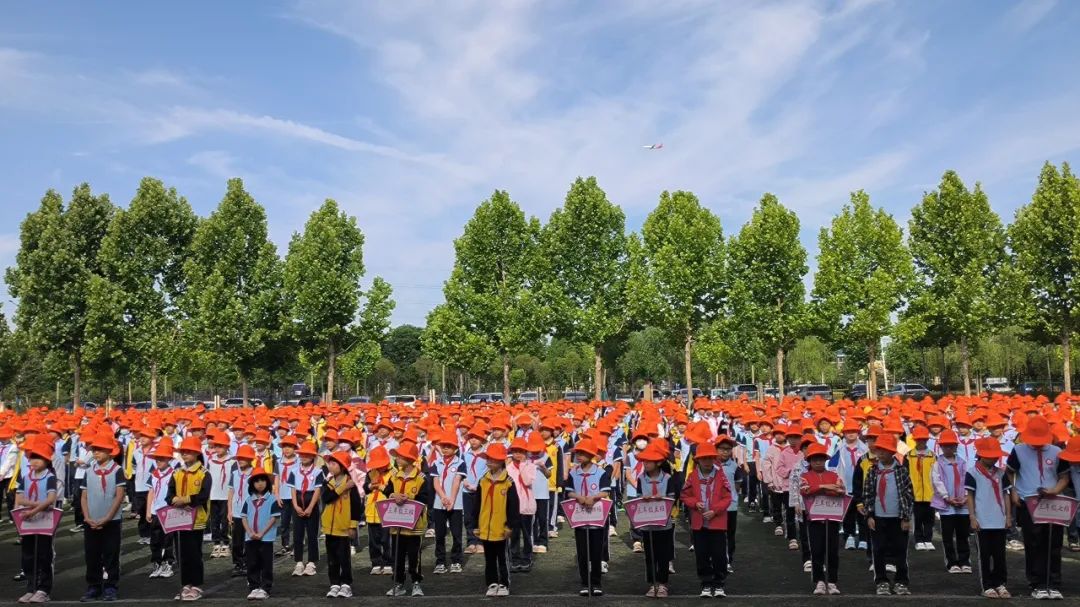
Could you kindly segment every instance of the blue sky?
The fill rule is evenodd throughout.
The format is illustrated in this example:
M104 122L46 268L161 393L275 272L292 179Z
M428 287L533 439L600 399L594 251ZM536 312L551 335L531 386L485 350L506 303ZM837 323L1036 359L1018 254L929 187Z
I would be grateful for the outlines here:
M23 2L7 6L0 35L0 265L11 265L18 245L18 224L50 187L67 194L82 180L126 206L142 176L153 175L178 189L203 216L219 204L227 177L240 176L269 214L270 230L282 256L290 236L325 197L332 197L357 218L367 237L365 255L369 273L391 281L398 304L393 321L422 324L452 266L453 241L477 204L497 188L508 190L527 212L546 220L577 175L595 175L637 230L663 189L690 189L721 217L727 234L738 230L763 192L773 192L802 218L804 244L815 255L817 232L858 187L906 224L911 206L951 167L970 183L981 181L1006 222L1030 196L1040 165L1080 158L1079 3L1052 0L757 2L717 2L710 0L369 2L302 0L291 2ZM663 141L663 151L644 151L641 145Z

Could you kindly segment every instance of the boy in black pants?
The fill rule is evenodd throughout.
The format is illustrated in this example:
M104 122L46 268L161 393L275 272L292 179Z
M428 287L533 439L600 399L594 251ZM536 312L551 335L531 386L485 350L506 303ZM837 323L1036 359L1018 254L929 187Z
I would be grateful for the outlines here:
M111 435L95 436L89 442L94 460L84 480L85 485L80 495L84 517L84 538L87 590L82 600L86 601L101 598L108 601L115 600L120 573L119 564L121 537L121 516L120 509L124 499L126 483L122 470L112 459L119 449ZM103 579L103 572L108 574L107 579Z
M592 439L582 439L574 446L573 450L577 463L569 472L564 488L567 499L575 500L579 505L587 507L599 507L599 501L608 499L611 492L611 473L599 467L593 460L601 454ZM574 529L578 569L582 587L580 596L602 596L601 580L602 570L601 565L607 530L606 525L596 527L579 527Z
M895 435L886 433L879 437L874 446L878 462L870 467L863 484L863 504L866 512L867 526L871 531L877 595L909 595L907 549L914 503L914 493L907 467L898 464L895 458L897 443ZM886 565L890 560L897 570L891 589Z
M274 544L281 511L271 490L272 482L270 474L264 470L255 470L248 481L249 494L242 509L242 520L245 533L245 556L248 585L250 592L246 597L250 600L263 600L268 598L273 582L273 574Z

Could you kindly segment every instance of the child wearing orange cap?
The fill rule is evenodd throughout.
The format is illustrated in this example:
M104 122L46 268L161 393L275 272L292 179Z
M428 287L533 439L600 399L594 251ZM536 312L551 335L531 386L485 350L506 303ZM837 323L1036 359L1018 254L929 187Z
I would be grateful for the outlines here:
M242 514L242 508L248 496L248 481L254 469L252 464L256 457L254 450L250 445L241 445L237 450L233 464L229 474L228 515L228 520L232 521L231 534L231 554L233 565L232 577L247 577L245 553L245 537Z
M971 528L975 530L979 549L982 595L988 598L1011 598L1011 594L1007 589L1006 540L1007 530L1011 525L1011 506L1009 497L1013 492L1010 477L996 464L1004 454L995 438L986 438L977 440L976 450L977 460L965 477L966 503Z
M357 535L357 527L363 515L362 503L357 487L347 471L352 461L347 453L339 451L329 456L326 461L327 475L320 495L324 508L321 516L322 530L325 536L325 547L327 555L327 570L331 586L326 595L329 598L352 598L351 540Z
M510 459L506 465L507 471L514 483L514 487L518 494L519 524L514 528L510 541L510 573L529 572L532 567L533 534L532 529L537 509L537 505L534 490L536 477L538 473L535 463L528 458L528 451L525 439L519 436L512 441L509 451Z
M368 472L364 480L365 516L367 527L369 556L372 566L370 575L392 575L390 543L388 530L382 527L376 504L382 497L382 492L389 477L390 459L387 450L381 446L377 446L368 452L367 466Z
M170 477L166 500L171 507L195 509L193 530L177 531L177 538L182 589L175 600L195 601L203 597L204 568L202 549L203 536L209 517L210 478L204 466L201 442L194 437L187 437L180 443L179 450L183 466Z
M147 497L145 512L140 514L150 525L150 546L152 570L148 576L152 578L169 578L173 576L174 555L173 550L173 535L165 533L156 513L168 506L166 499L169 483L175 470L173 459L173 447L171 442L161 441L149 454L153 462L153 467L147 477L146 485Z
M727 510L732 500L732 492L724 473L714 466L718 454L715 446L710 441L697 446L694 456L695 469L688 474L680 499L690 513L690 523L698 574L701 584L700 597L726 597L724 586L727 575L727 548L726 544Z
M231 444L228 435L216 432L210 440L210 453L207 463L207 468L211 484L210 507L210 524L211 540L214 545L210 558L226 558L230 557L229 536L230 520L228 516L229 507L230 475L235 462L229 454Z
M295 513L292 505L292 489L288 482L292 474L300 465L300 460L296 453L298 446L296 436L287 435L279 437L278 444L282 455L277 458L275 476L274 491L281 510L280 526L281 548L277 553L280 557L292 553L291 542L292 522L295 517ZM285 426L279 426L278 431L284 430Z
M483 545L473 532L478 522L470 518L475 510L476 503L479 498L476 492L480 480L488 468L485 457L486 439L486 428L481 422L475 425L467 431L468 448L462 456L466 469L466 475L463 485L463 507L464 525L467 545L463 551L468 554L483 553Z
M411 595L415 597L425 596L420 585L423 579L420 560L424 530L427 526L427 511L420 516L415 528L410 530L395 528L390 533L396 540L396 550L394 568L394 586L388 591L387 596L404 596L406 592L404 587L407 567L412 584ZM392 475L383 491L383 495L400 503L406 500L412 500L427 504L430 500L431 487L424 474L418 469L419 451L415 443L408 441L404 441L390 453L395 458L396 470Z
M567 499L574 500L580 505L591 508L601 500L609 499L611 492L611 475L609 471L598 466L594 461L599 455L599 451L595 443L590 439L580 439L572 449L577 464L569 470L564 486L564 492ZM607 533L606 526L599 527L579 527L574 530L578 571L582 587L580 596L602 596L602 566L603 550Z
M431 512L431 523L435 532L435 566L433 572L437 574L462 572L463 499L462 486L467 474L465 463L458 455L458 446L456 437L452 431L440 433L433 437L434 449L438 451L438 455L429 468L429 473L435 493L433 506ZM448 527L451 535L451 552L448 564L446 552L446 537Z
M836 521L816 520L808 519L806 523L808 544L810 548L812 581L815 585L813 595L839 595L838 583L839 551L840 540L839 533L841 523ZM830 457L827 447L818 443L808 446L805 456L809 467L801 476L799 491L804 498L821 495L832 496L845 495L846 489L837 472L827 470L826 465Z
M532 525L524 532L532 536L533 554L543 554L547 552L548 544L547 532L550 508L549 493L549 478L554 475L553 465L547 453L547 449L540 432L532 432L526 440L527 454L528 460L534 465L536 472L534 479L532 490L536 505L536 512Z
M957 456L958 436L951 430L945 430L938 435L937 446L941 454L936 460L932 473L934 496L931 506L937 511L941 523L943 550L945 554L947 571L951 574L972 573L969 542L970 530L965 481L968 469L965 461Z
M292 546L295 566L291 576L313 576L317 574L316 565L319 559L319 550L318 546L321 494L324 478L323 470L316 462L317 454L315 444L310 441L305 441L298 451L300 463L291 474L288 483L292 490L292 506L295 516L295 525L293 529ZM307 561L303 559L307 547Z
M111 601L117 599L117 588L120 575L119 563L121 540L121 506L124 500L126 484L121 467L112 458L120 449L111 435L97 435L87 442L94 460L84 479L84 486L80 496L84 518L84 543L88 589L81 600L86 601L101 599ZM103 572L108 575L103 580Z
M726 476L732 495L731 503L727 509L727 526L725 538L727 549L727 569L729 573L733 572L733 562L736 545L736 534L738 522L739 493L744 484L746 469L733 455L738 445L732 437L720 434L714 442L717 449L717 466Z
M484 456L489 465L477 483L477 496L470 518L477 526L471 531L484 545L486 597L509 596L509 574L507 554L507 544L513 529L520 527L518 496L513 481L506 470L507 451L503 445L495 444L487 447Z
M669 564L674 558L674 522L669 518L666 525L646 526L639 529L643 538L643 550L646 561L646 579L650 586L646 593L647 597L667 598L669 594L668 582L670 573ZM650 444L638 454L638 459L642 464L642 471L637 480L638 491L642 499L653 500L668 498L675 500L681 491L680 479L663 470L663 464L666 460L666 455L659 447Z
M916 551L931 551L935 549L932 540L935 522L935 512L931 505L934 495L932 472L937 458L928 445L930 437L928 429L921 425L914 428L911 434L916 447L906 455L905 460L912 483L914 499L914 526L913 533Z
M876 590L876 595L910 595L907 554L907 545L913 512L914 494L908 469L896 461L897 440L894 434L885 433L876 440L873 449L877 462L870 467L863 483L863 504L868 527L871 531ZM886 565L894 565L896 572L891 586Z
M248 480L248 495L241 510L245 539L246 570L249 592L247 600L264 600L268 598L273 582L273 549L281 514L281 509L273 495L273 479L269 472L261 468L255 470Z
M23 447L27 460L26 472L18 477L15 501L16 508L24 509L25 517L31 517L51 511L57 499L58 482L51 463L55 451L50 440L43 438L25 441ZM53 583L53 535L33 535L33 541L21 540L21 570L26 574L27 592L19 599L20 603L48 603Z

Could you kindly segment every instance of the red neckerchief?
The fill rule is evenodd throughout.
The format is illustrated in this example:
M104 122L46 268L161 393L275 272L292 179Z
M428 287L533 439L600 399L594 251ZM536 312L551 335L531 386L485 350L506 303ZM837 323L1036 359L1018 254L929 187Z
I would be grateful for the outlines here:
M227 480L227 476L225 473L226 464L230 461L227 456L225 459L221 459L215 458L211 460L212 463L220 467L220 472L219 476L220 480L220 485L223 490L226 486Z
M705 490L701 495L702 500L704 504L705 509L709 511L712 495L713 486L717 476L717 468L714 466L709 477L707 479L702 475L701 468L697 468L695 471L698 476L699 481L702 483Z
M300 473L303 478L302 486L301 490L301 494L307 493L309 489L311 478L311 474L314 472L315 468L314 462L305 473L303 465L298 468L298 472Z
M1039 473L1040 485L1043 481L1043 462L1042 453L1043 447L1040 446L1038 447L1033 446L1032 448L1035 452L1037 456L1037 464Z
M887 479L888 475L894 474L896 463L892 467L884 468L879 468L878 477L878 498L882 509L886 509L885 499L885 495L887 488Z
M858 457L857 455L859 448L857 444L854 448L850 447L846 447L849 453L851 464L853 470L857 464Z
M39 490L38 485L39 481L44 480L49 474L47 470L41 476L35 479L33 471L28 472L29 487L27 489L27 499L31 501L37 501L39 494Z
M444 455L443 468L440 476L442 485L444 488L447 475L450 469L450 465L455 458L454 456L446 457Z
M582 476L582 495L587 497L589 494L589 480L593 474L593 471L586 473L584 469L580 469Z
M1000 482L995 475L992 474L984 468L981 462L978 462L975 467L984 477L991 482L995 498L1003 513L1005 513L1005 507L1003 501L1002 492L1000 486Z
M261 497L253 499L254 511L252 527L253 531L256 535L259 531L259 513L262 505L265 501L266 497Z
M652 487L651 494L652 497L658 497L658 488L659 482L664 479L662 471L658 476L656 480L654 480L650 477L646 475L644 478Z
M162 482L167 476L171 476L172 469L168 468L164 471L159 470L156 466L151 470L151 474L154 479L154 487L155 493L160 492Z
M110 461L110 465L109 469L103 469L99 467L94 470L94 472L99 478L103 494L107 489L107 482L106 477L110 474L115 472L116 468L116 464Z
M928 456L928 455L916 452L915 454L916 458L916 469L921 480L923 474L923 465L924 463L923 458Z

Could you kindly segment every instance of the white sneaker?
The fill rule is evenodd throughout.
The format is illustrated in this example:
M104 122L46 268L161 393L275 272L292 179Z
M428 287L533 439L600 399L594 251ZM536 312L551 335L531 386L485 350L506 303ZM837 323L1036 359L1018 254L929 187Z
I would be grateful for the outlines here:
M1052 600L1063 600L1063 594L1059 590L1053 589L1048 590L1049 598Z
M854 550L856 547L856 540L854 536L848 536L845 543L845 550Z
M643 543L639 541L636 541L633 543L632 550L635 553L640 553L644 552L643 545Z
M313 576L317 574L315 562L310 562L306 564L302 575L309 576Z
M840 595L841 593L839 589L835 583L828 583L827 588L829 595Z
M864 550L868 549L868 543L865 541L860 541L858 544L858 549L860 550Z
M896 566L893 564L887 564L886 567L886 571L891 573L895 573L896 571Z
M504 597L509 596L510 592L508 587L500 584L497 588L496 596Z
M806 572L811 572L812 570L812 561L805 561L803 565L803 571Z
M954 565L948 568L948 573L951 574L961 574L962 570L960 566Z
M608 537L615 537L619 534L614 526L611 527L609 527Z
M31 603L46 603L50 601L50 597L48 593L40 590L35 592L28 602Z
M450 565L449 572L452 574L457 573L459 574L463 572L462 564L458 563L454 563Z
M931 542L925 542L924 545L924 550L929 551L935 551L936 549L933 543Z
M493 597L497 596L499 585L497 584L490 584L487 589L485 596L489 597Z
M305 568L305 564L301 562L297 562L292 572L291 576L300 576L304 575Z
M435 530L434 528L430 528L425 531L425 538L434 538L435 536Z
M924 549L924 544L921 542L916 542L915 545L915 550L918 551L923 551Z
M340 586L339 591L337 595L338 598L350 598L354 595L349 584L344 584Z
M718 598L722 598L726 597L726 593L725 589L721 587L713 588L713 597Z
M257 600L259 597L259 590L257 587L256 589L252 589L247 596L247 600Z
M609 570L609 565L607 561L602 561L601 564L601 573L604 574L608 574Z
M151 578L159 578L162 567L162 564L156 564L153 569L150 573L148 577Z
M381 566L373 566L370 571L370 575L380 575L381 573Z
M670 575L671 574L675 574L676 573L675 568L673 560L672 562L669 562L668 566Z
M329 598L336 598L339 596L340 588L342 588L338 585L332 585L329 589L325 596Z
M162 564L160 573L159 574L159 578L170 578L174 576L174 572L173 568L171 564L166 562Z
M812 594L817 595L826 595L828 592L828 590L825 582L819 581L816 585L814 589Z
M973 570L971 566L969 565L964 565L960 567L962 575L963 574L972 574Z
M382 568L381 575L392 575L393 573L393 567L391 566L383 566Z
M773 521L772 517L770 516L766 516L762 518L762 523L772 523Z

